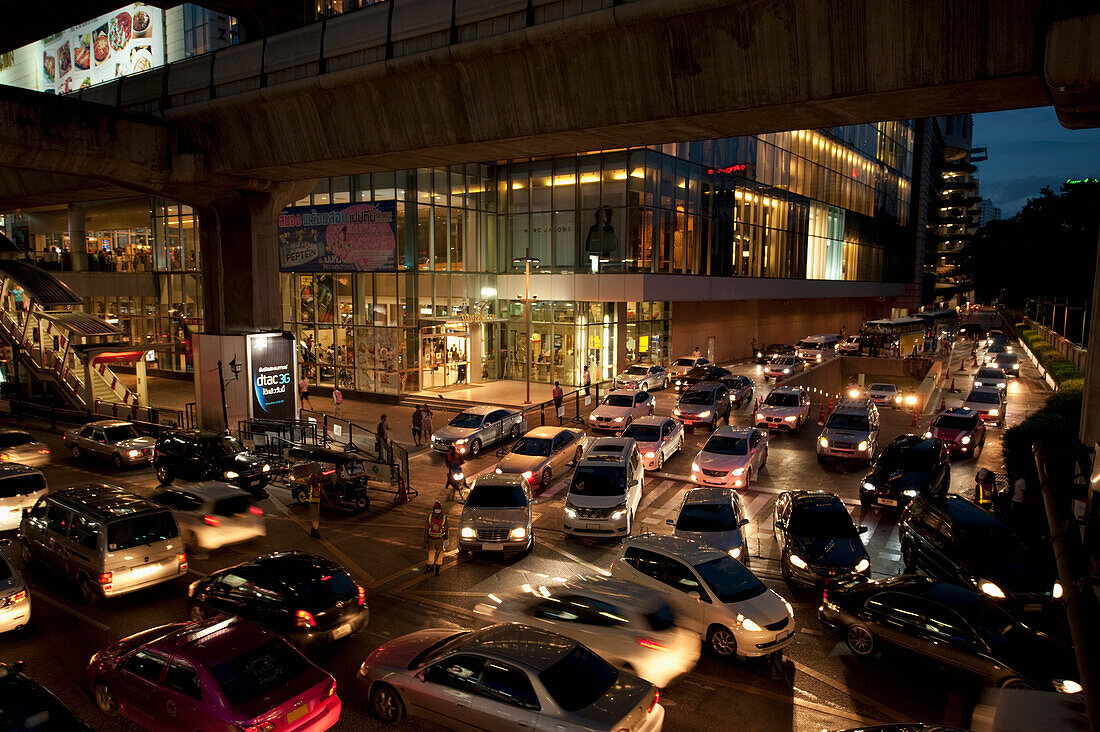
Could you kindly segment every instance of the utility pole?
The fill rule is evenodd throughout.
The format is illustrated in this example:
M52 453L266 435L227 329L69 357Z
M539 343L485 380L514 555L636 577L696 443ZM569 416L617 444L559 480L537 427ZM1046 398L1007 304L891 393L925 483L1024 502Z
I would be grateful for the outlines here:
M526 342L525 349L525 364L526 398L524 404L530 404L531 368L532 355L531 350L531 316L530 311L532 302L538 298L533 298L530 293L530 273L532 264L539 265L541 259L528 257L513 259L513 266L519 266L522 262L525 267L525 292L523 297L516 297L525 303Z

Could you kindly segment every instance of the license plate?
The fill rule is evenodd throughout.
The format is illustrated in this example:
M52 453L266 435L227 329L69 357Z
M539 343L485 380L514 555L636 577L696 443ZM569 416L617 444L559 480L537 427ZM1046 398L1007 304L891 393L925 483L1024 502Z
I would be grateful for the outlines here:
M140 577L149 575L158 572L161 568L161 564L157 563L131 568L131 575L135 577Z
M879 504L887 506L896 506L898 505L896 500L883 498L880 498L876 500Z
M287 723L292 723L304 717L308 712L308 703L302 703L294 709L287 713L286 718Z
M345 623L335 628L332 635L334 639L338 639L346 636L350 634L352 628L350 623Z
M599 530L601 527L601 525L597 523L589 523L585 525L588 530Z
M504 547L503 544L497 543L482 543L482 549L486 551L503 551Z
M1024 603L1023 608L1024 612L1040 612L1044 609L1041 603Z

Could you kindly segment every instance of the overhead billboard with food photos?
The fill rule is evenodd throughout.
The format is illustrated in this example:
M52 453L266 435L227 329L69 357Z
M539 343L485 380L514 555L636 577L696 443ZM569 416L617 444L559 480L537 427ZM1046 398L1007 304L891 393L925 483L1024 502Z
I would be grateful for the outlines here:
M140 3L134 3L49 37L40 42L40 62L39 89L45 92L63 94L123 76L150 70L165 63L165 40L163 10Z

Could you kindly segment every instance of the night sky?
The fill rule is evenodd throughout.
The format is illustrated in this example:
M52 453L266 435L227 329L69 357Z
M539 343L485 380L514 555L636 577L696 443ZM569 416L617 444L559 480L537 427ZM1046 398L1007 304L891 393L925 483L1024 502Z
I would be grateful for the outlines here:
M988 160L977 164L981 196L992 200L1006 219L1017 213L1029 198L1037 196L1040 189L1045 186L1057 191L1066 179L1087 177L1100 178L1100 129L1070 130L1061 126L1052 107L1036 108L974 115L973 146L988 148Z

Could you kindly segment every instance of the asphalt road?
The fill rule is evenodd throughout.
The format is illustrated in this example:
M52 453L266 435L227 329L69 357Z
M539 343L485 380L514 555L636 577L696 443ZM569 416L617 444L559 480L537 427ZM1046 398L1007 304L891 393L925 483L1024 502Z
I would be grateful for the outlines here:
M129 723L100 714L82 682L88 656L116 639L158 624L185 619L186 583L213 571L273 550L298 549L327 555L347 567L367 588L372 621L362 633L315 651L313 660L336 676L345 710L337 729L379 729L354 681L355 671L369 652L386 640L424 627L473 627L481 624L471 610L490 593L513 592L523 584L552 586L577 575L606 573L619 544L566 538L561 530L567 473L537 495L534 551L522 558L461 557L451 550L439 577L423 572L422 523L433 501L443 496L444 471L440 457L422 451L411 458L412 483L421 493L412 503L397 508L379 500L364 514L324 510L321 541L308 538L304 509L294 505L286 489L274 488L263 502L269 532L266 539L204 555L191 555L187 580L85 606L72 587L42 569L25 572L32 591L33 621L23 632L0 636L1 660L25 660L28 671L99 730L133 729ZM965 725L980 691L979 684L915 659L889 653L873 659L857 659L816 618L819 594L790 588L781 579L772 528L773 501L782 490L809 488L835 491L849 504L856 523L869 527L863 535L876 577L900 572L900 554L895 515L860 509L857 490L863 469L824 468L815 459L816 424L811 423L798 434L772 436L767 466L742 495L751 520L748 544L753 572L794 605L799 632L778 666L767 662L723 662L705 654L694 671L672 682L661 694L666 710L665 730L696 730L718 725L744 730L838 730L871 723L908 720ZM690 462L707 433L689 435L682 453L669 460L661 471L649 474L635 530L664 532L689 484ZM117 483L147 495L157 483L150 468L115 472L106 464L78 462L64 452L59 435L27 425L53 447L54 461L44 470L52 490L98 479ZM1042 404L1049 392L1029 363L1011 384L1007 420L1010 427ZM969 495L979 466L1000 470L1001 429L993 427L981 456L952 465L952 491ZM913 429L909 412L884 411L880 446L902 433L925 429L929 414ZM466 464L467 475L491 469L496 461L491 450ZM676 399L671 392L657 392L657 414L670 414ZM960 401L971 379L955 372L959 394L945 394L948 405ZM756 364L743 364L736 370L756 377L759 395L768 393ZM733 424L749 424L751 406L734 414ZM416 721L405 721L398 729L432 728ZM461 505L444 503L451 517L457 518ZM16 565L23 566L14 547L7 550Z

